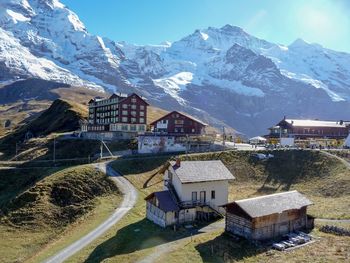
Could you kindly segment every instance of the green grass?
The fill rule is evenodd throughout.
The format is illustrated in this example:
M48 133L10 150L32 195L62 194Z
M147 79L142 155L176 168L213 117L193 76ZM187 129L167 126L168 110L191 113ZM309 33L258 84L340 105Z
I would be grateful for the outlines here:
M30 131L33 135L35 137L46 135L54 132L58 132L73 131L81 127L79 122L87 117L87 110L86 106L73 102L60 99L56 99L51 105L48 109L41 113L38 117L31 121L27 124L20 127L13 132L0 139L0 151L4 153L4 156L1 158L8 158L15 155L15 144L24 141L26 133Z
M269 250L263 247L257 247L244 240L239 241L235 241L221 231L205 234L195 237L192 242L186 241L180 244L172 251L158 258L155 262L170 262L174 263L187 262L202 262L275 262L279 263L290 262L347 262L349 258L350 246L350 238L331 235L322 233L315 229L312 234L320 238L316 242L307 246L287 252L281 252L273 250Z
M323 153L316 151L273 151L275 157L266 161L257 161L251 158L251 153L247 152L229 152L183 156L183 159L197 160L220 159L228 168L232 172L236 178L230 185L230 191L229 199L230 201L278 192L293 190L297 190L303 193L314 202L314 205L309 207L309 213L317 217L330 218L346 219L350 218L350 201L350 170L336 158L331 158Z
M0 241L0 262L20 262L32 257L41 251L43 256L49 255L85 234L101 223L117 206L120 199L120 194L114 183L102 173L89 166L79 166L65 169L49 175L50 171L43 172L39 170L31 171L32 174L37 174L38 178L44 178L30 186L21 188L11 195L11 189L0 193L1 206L0 231L2 237ZM7 179L12 182L19 181L27 182L24 174L20 174L19 170L12 170L2 175L2 179Z
M318 214L323 217L339 217L347 218L349 214L349 204L348 185L349 171L336 159L326 156L319 152L303 151L282 151L274 153L276 157L268 161L258 162L251 158L251 152L228 152L190 155L180 157L184 160L203 160L218 159L222 160L232 173L237 177L230 187L230 196L231 200L281 191L296 189L305 193L316 204L309 210L313 215ZM170 229L163 230L145 219L145 203L143 198L150 193L162 189L162 176L159 172L169 157L156 157L152 158L131 160L120 160L113 163L115 169L125 174L126 178L138 189L140 196L135 208L108 232L69 260L67 262L134 262L143 258L152 253L157 251L156 245L170 242L184 236L183 232L174 232ZM205 234L194 236L192 241L186 239L175 246L173 250L159 258L156 262L231 262L235 261L244 262L305 262L343 262L349 254L349 238L329 235L320 233L315 229L313 233L323 238L310 246L286 253L270 251L253 246L245 241L235 242L220 230Z
M88 162L94 160L94 156L99 155L101 142L97 140L68 139L64 139L59 136L56 136L55 144L56 146L55 153L56 161L56 165L74 165ZM53 159L54 140L53 135L41 138L34 138L17 145L18 149L18 154L16 159L12 158L14 160L27 162L22 166L29 166L33 167L40 166L48 166L53 165L53 162L46 162L54 160ZM135 140L121 140L119 141L106 142L106 144L112 152L130 149L135 149ZM8 159L10 155L6 155L1 158L4 159ZM75 160L67 161L66 159L77 159ZM106 152L105 146L102 151ZM61 158L65 161L60 161Z

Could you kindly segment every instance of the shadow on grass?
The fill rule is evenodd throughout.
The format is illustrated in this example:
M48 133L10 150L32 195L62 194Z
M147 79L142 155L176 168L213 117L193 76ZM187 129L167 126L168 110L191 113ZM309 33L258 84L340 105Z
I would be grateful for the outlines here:
M164 229L158 226L145 218L137 222L129 225L117 231L114 237L113 237L96 247L85 262L90 263L100 262L108 258L131 253L145 249L150 248L188 237L203 233L202 228L208 225L214 221L200 223L199 225L189 230L187 229L181 228L176 231L169 227Z
M54 168L37 168L19 169L15 169L1 170L0 177L0 209L7 205L11 200L33 186L39 181L48 176L54 173L62 170L67 167L56 167Z
M281 151L277 152L273 152L274 156L275 157L263 163L264 171L267 176L264 181L258 192L267 193L272 193L278 190L288 191L295 184L304 180L311 180L330 175L331 170L334 165L333 161L323 156L316 152L306 151Z
M244 239L237 241L230 236L224 233L211 240L204 243L199 244L195 247L204 262L235 262L244 259L249 259L250 257L254 257L261 253L265 253L268 249L265 247L259 247L255 245Z
M162 156L160 157L154 157L152 158L148 157L144 158L126 159L117 160L113 162L112 167L120 173L124 175L137 174L148 172L153 170L165 164L171 157L172 156ZM156 174L158 173L157 171Z
M164 229L156 225L145 218L137 222L129 225L117 231L116 235L98 246L93 251L85 262L90 263L100 262L105 259L119 255L127 254L144 249L150 248L185 237L190 233L185 230L180 230L175 232L169 228Z

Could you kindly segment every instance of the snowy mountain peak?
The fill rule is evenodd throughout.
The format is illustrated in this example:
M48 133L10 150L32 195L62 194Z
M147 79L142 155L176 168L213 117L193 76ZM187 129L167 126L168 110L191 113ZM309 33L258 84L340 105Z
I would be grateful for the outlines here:
M220 29L222 32L239 34L246 34L247 36L247 33L240 27L228 24L227 24L220 28Z
M289 45L290 48L304 48L310 45L311 44L306 41L300 38L298 38Z
M347 119L346 113L350 112L350 54L333 51L299 39L287 47L272 43L249 34L239 27L231 25L226 25L220 28L211 27L195 30L192 34L172 43L165 42L159 45L136 45L124 42L117 42L89 34L77 15L57 0L0 0L0 82L13 81L19 79L36 78L95 88L102 87L107 90L126 92L136 92L149 98L151 103L168 109L175 109L197 114L199 112L206 118L213 117L253 135L257 132L255 124L265 128L271 125L270 118L278 119L283 115L297 115L301 109L312 117L342 118Z

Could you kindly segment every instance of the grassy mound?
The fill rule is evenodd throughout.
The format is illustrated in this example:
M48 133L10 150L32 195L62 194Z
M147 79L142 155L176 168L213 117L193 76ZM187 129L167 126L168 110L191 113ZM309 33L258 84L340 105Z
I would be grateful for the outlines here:
M143 198L153 191L160 191L163 187L163 180L162 169L165 163L173 157L162 156L162 157L117 160L113 162L113 168L124 174L127 178L139 191L139 201L131 213L110 231L106 235L103 242L99 240L73 257L71 262L97 262L107 260L117 262L137 262L152 253L161 254L161 247L157 247L160 243L174 248L153 261L158 262L187 262L190 257L192 262L268 262L272 261L281 262L292 262L296 261L305 262L313 261L322 262L343 262L349 247L348 239L344 237L335 237L325 234L319 234L316 228L312 234L323 237L320 241L309 246L287 253L276 252L258 248L247 242L236 242L230 237L223 234L224 229L219 229L209 233L197 235L192 238L181 241L176 245L168 243L178 239L182 231L174 232L170 229L161 230L145 218L145 203ZM258 161L252 157L252 152L231 151L233 152L194 154L181 156L181 160L209 160L220 159L237 178L230 185L229 201L281 191L296 189L306 194L316 204L308 209L313 215L325 217L345 218L349 216L349 193L347 189L350 185L348 180L350 173L343 163L336 159L319 152L309 151L274 151L275 158L264 161ZM137 243L131 237L135 232L139 233ZM340 186L345 190L336 191Z
M60 99L56 99L47 110L46 110L37 118L31 122L27 125L22 127L12 135L20 140L28 130L35 136L47 135L53 132L63 132L76 130L79 126L80 121L87 117L87 108L80 104L65 100Z
M9 202L2 205L2 214L1 221L11 226L30 227L31 229L47 227L52 228L59 229L74 221L91 210L94 206L94 200L96 197L117 192L117 188L113 182L102 173L89 166L83 166L78 168L71 168L60 171L42 180L17 196Z
M350 198L350 172L344 164L337 159L328 156L322 152L314 151L305 151L290 150L286 151L277 151L273 152L274 158L262 161L258 161L252 157L253 152L236 151L187 155L181 156L182 160L221 160L236 178L230 185L230 190L229 199L230 201L278 192L292 190L298 190L306 195L316 204L309 209L312 214L318 217L331 218L350 218L350 204L348 201ZM116 161L114 165L115 169L126 175L139 174L154 178L154 180L162 180L162 175L156 173L170 156L160 158Z
M80 121L87 117L87 108L80 104L60 99L57 99L52 103L50 107L41 114L38 117L27 124L20 127L12 133L0 139L0 151L4 153L5 157L11 155L15 155L15 147L16 143L22 142L25 138L27 133L30 132L34 137L43 136L47 135L54 132L60 132L73 131L79 128L80 124L79 125Z

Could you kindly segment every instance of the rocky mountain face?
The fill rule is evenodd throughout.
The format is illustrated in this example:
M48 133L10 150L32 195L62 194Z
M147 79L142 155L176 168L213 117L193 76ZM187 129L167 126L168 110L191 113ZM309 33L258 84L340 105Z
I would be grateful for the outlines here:
M227 125L249 135L265 134L267 128L277 122L285 115L293 117L336 119L350 119L350 54L326 49L317 44L310 44L300 39L288 46L279 45L251 36L239 27L228 25L221 28L210 28L198 30L178 41L154 46L140 46L114 41L89 34L86 28L76 15L57 0L1 0L0 8L0 83L6 84L21 79L36 78L90 88L127 92L137 92L148 98L152 104L167 109L181 110L197 116L215 126Z

